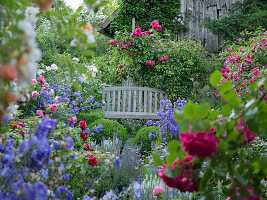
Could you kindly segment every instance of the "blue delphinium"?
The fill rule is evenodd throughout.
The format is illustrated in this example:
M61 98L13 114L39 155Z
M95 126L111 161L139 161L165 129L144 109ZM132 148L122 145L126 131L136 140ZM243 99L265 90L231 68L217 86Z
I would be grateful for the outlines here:
M120 158L118 156L114 161L114 165L118 168L120 167Z

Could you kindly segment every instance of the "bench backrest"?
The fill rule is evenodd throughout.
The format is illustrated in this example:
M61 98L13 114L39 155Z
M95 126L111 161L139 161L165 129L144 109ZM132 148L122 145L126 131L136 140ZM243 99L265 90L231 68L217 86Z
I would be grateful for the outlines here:
M145 119L159 119L159 116L156 114L160 107L160 100L164 99L168 99L168 95L163 91L158 89L143 87L107 87L103 86L102 93L102 110L104 114L104 118L122 118Z

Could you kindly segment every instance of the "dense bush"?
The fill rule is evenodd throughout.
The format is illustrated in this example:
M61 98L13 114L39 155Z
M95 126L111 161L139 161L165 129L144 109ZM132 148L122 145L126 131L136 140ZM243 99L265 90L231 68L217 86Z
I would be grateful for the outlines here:
M228 11L226 16L219 19L208 19L204 21L206 26L207 27L216 34L222 35L226 39L232 41L240 37L240 33L243 31L254 32L254 30L261 26L265 29L267 29L267 9L266 11L267 4L266 0L246 0L242 3L236 3L232 10Z
M135 138L135 144L136 144L141 148L141 152L142 154L146 154L150 152L152 148L150 144L158 138L158 134L160 129L159 127L147 126L149 127L144 127L139 130Z
M167 92L170 100L175 101L180 97L192 98L193 81L198 81L201 87L207 84L206 77L212 69L211 63L208 63L206 58L207 53L203 48L200 43L192 40L184 40L176 42L169 40L165 41L157 34L161 31L154 30L155 26L148 31L141 32L141 29L137 26L136 30L132 33L125 32L117 35L114 41L110 41L112 49L112 57L115 63L118 67L118 75L124 79L128 76L132 76L137 85L146 86L161 89ZM153 23L158 24L157 28L161 25L155 20Z
M164 0L166 1L150 0L145 1L133 0L122 0L120 6L118 14L115 19L111 22L110 29L110 33L114 33L117 31L125 31L123 30L132 31L132 18L135 18L137 25L138 23L142 29L148 29L150 22L156 19L160 19L162 22L162 28L168 30L172 33L177 33L178 31L182 31L187 28L182 24L177 24L173 23L173 22L180 12L180 1Z
M119 122L126 128L128 137L130 138L134 138L136 135L139 129L143 127L146 123L146 121L144 120L128 119L120 119ZM128 142L129 144L129 139Z
M99 119L103 118L103 111L102 113L101 109L91 109L93 110L89 110L89 112L81 112L77 114L76 115L76 116L78 120L79 121L83 119L85 120L87 124L93 123L95 121Z
M103 129L97 133L93 134L95 135L91 137L95 140L98 144L99 143L101 142L103 137L106 139L112 139L115 134L120 140L121 138L124 144L128 136L127 135L126 130L121 124L116 121L107 119L99 119L89 125L89 129L93 131L95 127L101 125L103 126Z

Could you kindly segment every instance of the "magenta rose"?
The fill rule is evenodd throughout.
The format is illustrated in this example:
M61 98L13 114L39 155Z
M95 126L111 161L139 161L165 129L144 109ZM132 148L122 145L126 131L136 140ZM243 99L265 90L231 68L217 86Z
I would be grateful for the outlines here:
M38 79L39 82L41 83L45 82L45 80L43 76L39 76Z
M50 107L51 111L56 111L57 109L57 105L55 104L50 104Z
M182 148L187 154L192 156L196 156L201 159L203 158L210 157L215 153L217 152L217 144L219 141L219 139L218 138L214 136L215 130L216 129L212 129L208 132L204 131L203 132L195 133L180 133L180 136L182 144Z
M251 131L248 127L249 126L244 127L243 124L243 120L239 119L234 126L239 133L242 134L243 138L243 143L242 141L241 145L245 145L251 142L252 141L258 140L258 139L255 134L255 133Z
M76 116L72 116L70 119L70 123L76 123L77 121L77 117Z
M171 170L173 170L175 167L176 166L180 168L181 170L181 172L179 176L178 177L170 178L165 175L164 170L169 165L164 165L162 169L158 172L160 178L163 179L163 180L167 186L178 189L182 192L191 192L198 191L198 186L194 180L192 178L193 173L195 173L193 170L193 164L192 166L193 158L190 156L186 156L186 158L180 162L178 164L178 160L177 158L171 166Z
M36 114L38 115L36 116L43 116L43 112L41 110L37 110Z
M39 95L39 93L35 91L32 92L32 97L35 98L37 98Z
M97 158L92 155L89 157L89 162L88 160L89 164L93 167L96 166L97 162L98 164Z

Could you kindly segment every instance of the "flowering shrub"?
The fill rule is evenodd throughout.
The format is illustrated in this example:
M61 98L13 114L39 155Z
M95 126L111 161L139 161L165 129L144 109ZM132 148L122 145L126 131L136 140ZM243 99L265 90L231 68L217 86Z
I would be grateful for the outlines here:
M151 23L152 29L142 31L140 27L136 25L136 30L131 33L126 32L116 35L115 40L111 41L111 52L113 56L114 64L118 65L118 76L125 78L131 76L137 85L147 86L161 89L167 92L170 100L174 101L178 99L179 95L190 99L191 95L188 91L193 89L192 77L196 81L201 81L201 88L207 83L203 78L210 70L206 67L207 62L205 57L206 53L199 43L191 40L185 40L177 42L170 41L166 41L159 36L159 34L162 30L157 29L162 25L156 20ZM167 80L173 80L171 81L166 81Z
M167 165L163 165L157 154L154 154L154 161L163 166L158 175L163 179L168 186L177 188L181 191L202 191L207 198L211 198L210 188L219 181L222 187L222 192L230 199L238 198L245 199L260 199L261 192L264 188L262 182L265 172L263 161L259 158L244 157L241 152L240 159L236 159L236 153L245 145L259 138L255 137L261 132L266 130L266 102L265 98L266 92L266 74L264 74L259 81L249 88L244 103L241 103L241 98L233 87L230 80L225 81L221 72L215 71L210 78L210 84L215 87L217 86L223 99L228 102L219 110L211 110L208 103L198 105L191 102L187 103L183 110L175 114L175 118L179 123L181 144L177 141L171 141L168 145L168 149L169 154L166 158ZM200 172L204 162L206 163L204 174ZM188 166L184 169L182 163L184 163ZM187 184L180 185L185 180ZM258 53L264 53L259 50ZM257 165L257 169L253 166ZM220 113L223 116L219 117Z

